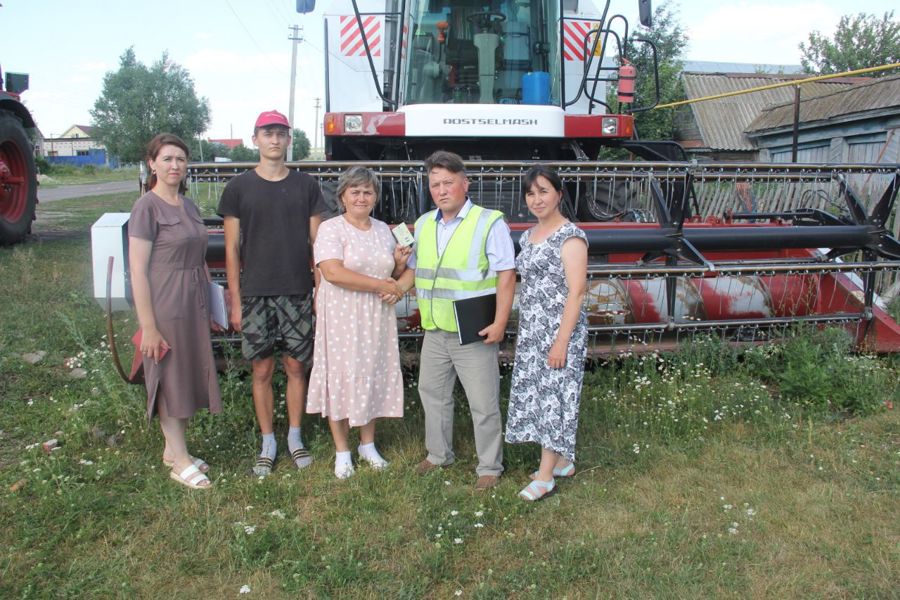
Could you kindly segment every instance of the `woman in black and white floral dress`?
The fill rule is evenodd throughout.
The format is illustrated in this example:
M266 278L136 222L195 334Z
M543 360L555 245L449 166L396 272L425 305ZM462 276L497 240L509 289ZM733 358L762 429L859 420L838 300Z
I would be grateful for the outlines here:
M521 251L516 260L516 266L521 278L519 297L519 325L507 420L506 441L510 443L536 442L542 447L540 467L532 476L532 481L518 494L525 500L536 501L555 491L555 477L569 477L574 474L575 444L587 341L586 320L582 305L586 290L587 242L585 234L562 215L560 208L563 193L561 180L555 172L543 166L536 166L526 173L522 186L528 210L538 219L538 224L523 234L520 241Z

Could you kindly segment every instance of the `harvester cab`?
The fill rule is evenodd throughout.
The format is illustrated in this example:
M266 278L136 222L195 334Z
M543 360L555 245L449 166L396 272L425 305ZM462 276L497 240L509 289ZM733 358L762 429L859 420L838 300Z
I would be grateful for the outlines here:
M326 16L326 113L324 122L326 154L332 160L422 159L437 148L454 150L465 158L491 160L594 160L601 146L633 138L633 117L622 109L633 102L634 67L626 62L629 45L628 22L622 15L609 15L610 0L599 9L588 0L410 0L335 0ZM619 78L619 66L627 68L623 80L630 89L613 108L606 102L606 84ZM640 3L643 24L650 25L649 0ZM607 48L617 48L614 56L608 55Z

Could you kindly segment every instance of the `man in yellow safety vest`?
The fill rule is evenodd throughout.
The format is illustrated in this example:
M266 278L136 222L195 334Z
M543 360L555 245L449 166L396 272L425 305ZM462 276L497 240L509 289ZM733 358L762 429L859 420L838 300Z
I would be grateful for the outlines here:
M415 285L418 305L425 334L421 353L418 389L425 413L427 457L415 468L419 475L450 464L455 460L452 445L454 405L453 390L457 376L464 388L472 416L478 460L476 489L487 489L496 485L502 472L502 425L499 407L499 343L503 339L515 292L515 255L509 228L500 211L488 210L473 203L467 195L469 184L461 157L448 151L437 151L425 160L425 166L432 198L437 208L421 216L415 224L415 249L408 262L409 268L398 281L402 290L407 291ZM479 332L484 341L460 345L452 301L494 293L497 297L494 321Z

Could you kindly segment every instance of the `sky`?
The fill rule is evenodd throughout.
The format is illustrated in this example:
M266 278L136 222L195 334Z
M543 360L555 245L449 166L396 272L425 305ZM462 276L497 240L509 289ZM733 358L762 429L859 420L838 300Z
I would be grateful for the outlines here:
M293 0L0 0L0 67L5 71L30 73L30 88L22 97L45 137L57 137L73 124L90 125L90 111L102 91L103 75L118 68L120 55L132 45L139 60L149 66L167 52L171 60L186 68L193 78L197 95L209 99L211 119L205 138L242 138L249 147L254 119L260 111L276 109L288 115L292 47L290 26L299 25L304 42L298 43L295 126L305 131L310 141L322 144L321 130L316 131L324 110L324 71L323 14L345 14L333 0L318 0L314 13L296 14ZM841 15L863 11L880 15L897 7L895 0L670 0L689 39L685 60L788 65L800 64L799 45L814 29L831 36ZM635 26L638 0L613 0L611 10L623 14ZM314 109L318 97L322 108Z

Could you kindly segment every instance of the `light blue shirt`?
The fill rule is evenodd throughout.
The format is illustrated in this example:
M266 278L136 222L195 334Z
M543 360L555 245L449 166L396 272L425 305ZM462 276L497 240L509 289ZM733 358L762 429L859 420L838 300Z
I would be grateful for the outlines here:
M487 235L485 250L490 269L496 272L515 269L515 251L509 227L502 217L493 223ZM450 241L452 234L468 213L473 204L467 196L466 202L456 217L445 223L439 209L435 211L435 219L437 223L437 232L438 256L442 255ZM412 269L416 269L416 252L414 251L408 259L407 266ZM414 232L417 247L418 243L419 229Z

